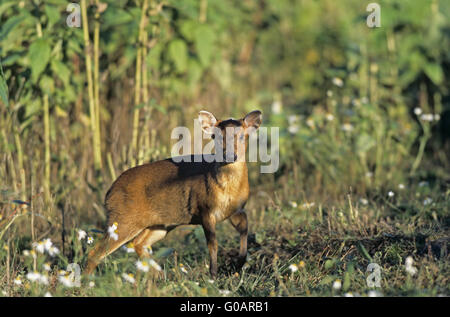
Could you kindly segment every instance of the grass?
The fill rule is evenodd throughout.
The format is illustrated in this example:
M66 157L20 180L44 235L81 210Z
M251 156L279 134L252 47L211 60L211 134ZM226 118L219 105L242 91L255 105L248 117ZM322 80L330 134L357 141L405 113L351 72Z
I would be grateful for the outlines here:
M417 183L393 190L393 197L383 193L374 193L373 197L357 197L351 194L337 199L331 203L322 198L306 201L293 197L285 197L276 190L272 196L265 193L263 188L254 187L247 209L250 223L249 248L248 260L242 271L236 271L235 261L239 246L238 235L229 223L220 224L218 228L219 254L219 275L215 281L210 280L208 269L208 254L201 227L187 226L172 231L165 239L154 246L153 259L163 267L161 272L152 269L147 273L137 270L135 264L138 259L135 253L128 253L122 249L115 252L99 265L95 276L81 279L81 287L67 287L59 280L60 270L66 270L68 263L75 262L83 267L86 254L92 246L77 238L78 227L67 233L64 253L54 257L36 252L36 258L24 255L24 250L32 249L30 235L17 236L11 233L18 230L19 221L27 221L27 215L13 223L0 252L1 271L0 276L0 288L4 296L44 296L47 292L53 296L338 296L430 296L449 295L450 268L447 251L450 198L450 191L439 188L442 184ZM381 268L380 288L369 287L366 280L371 273L367 269L369 263L377 263ZM48 276L48 285L30 281L25 275L34 270ZM413 275L407 273L404 260L411 255L417 272ZM87 231L93 226L87 223L80 226L96 239L98 234ZM123 274L133 274L135 284L124 280ZM49 234L60 248L58 232ZM52 269L47 273L43 265L47 262ZM21 286L14 283L16 277L22 281ZM11 209L13 204L3 205ZM2 220L2 225L11 218Z

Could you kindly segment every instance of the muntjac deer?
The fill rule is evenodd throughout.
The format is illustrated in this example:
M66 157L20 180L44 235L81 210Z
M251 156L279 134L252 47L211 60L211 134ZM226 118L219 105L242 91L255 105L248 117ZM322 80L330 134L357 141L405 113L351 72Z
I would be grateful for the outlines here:
M206 238L210 257L210 273L215 278L217 274L217 255L216 224L227 219L240 234L239 266L245 263L247 252L247 239L248 229L247 218L244 208L249 196L248 172L245 160L245 152L248 142L248 136L251 131L259 128L262 120L261 112L256 110L239 119L217 120L211 113L204 111L199 112L199 120L203 131L214 138L216 156L223 153L224 160L206 160L207 156L203 155L200 162L196 162L193 156L171 158L135 167L124 172L112 185L105 197L105 206L108 212L108 232L89 254L85 274L90 274L104 257L113 252L128 241L133 241L138 257L149 257L148 247L165 237L168 232L181 225L194 224L202 225Z

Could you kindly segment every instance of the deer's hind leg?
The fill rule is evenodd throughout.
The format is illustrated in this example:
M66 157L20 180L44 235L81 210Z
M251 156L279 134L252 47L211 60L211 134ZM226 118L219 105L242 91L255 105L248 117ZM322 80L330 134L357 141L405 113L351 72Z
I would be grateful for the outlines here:
M149 250L153 244L162 239L166 236L168 230L162 229L157 229L145 228L139 235L134 238L133 242L136 252L140 258L144 258L150 256Z

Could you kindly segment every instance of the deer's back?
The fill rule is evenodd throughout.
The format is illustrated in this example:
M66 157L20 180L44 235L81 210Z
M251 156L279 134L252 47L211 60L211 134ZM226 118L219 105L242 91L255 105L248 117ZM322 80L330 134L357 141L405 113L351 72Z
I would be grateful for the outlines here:
M109 213L109 222L120 221L131 221L136 222L143 226L153 225L176 226L181 224L200 223L204 214L210 212L215 213L218 221L222 220L228 217L238 209L243 206L248 198L248 187L247 170L243 171L242 176L225 177L216 163L198 162L193 162L193 156L190 162L175 162L172 158L135 167L124 172L112 185L105 198L105 205Z

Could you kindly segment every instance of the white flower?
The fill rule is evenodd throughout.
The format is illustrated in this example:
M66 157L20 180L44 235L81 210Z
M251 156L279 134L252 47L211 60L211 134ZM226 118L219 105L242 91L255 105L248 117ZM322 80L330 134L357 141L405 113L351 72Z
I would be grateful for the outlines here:
M40 274L39 273L35 271L36 272L31 272L27 273L27 276L26 274L27 279L31 281L31 282L35 282L39 280L40 276Z
M117 227L118 229L118 224L119 223L115 222L109 227L108 228L108 232L111 238L115 240L116 242L118 239L118 234Z
M373 177L373 173L372 172L368 172L364 175L368 178L372 178Z
M92 244L94 240L93 237L89 236L87 239L87 243L90 244Z
M41 241L39 242L35 242L32 244L34 249L40 253L43 254L45 251L45 246L43 242Z
M353 98L351 102L352 106L356 107L360 107L361 105L361 101L357 98Z
M423 205L425 206L431 204L432 203L432 199L428 197L429 198L427 198L423 201Z
M95 286L95 282L91 281L89 283L89 287L92 288Z
M289 202L290 206L294 208L297 208L298 207L297 202L293 201Z
M343 80L337 77L335 77L332 79L332 83L338 87L343 87Z
M296 264L292 264L288 266L290 267L288 268L292 271L290 272L294 272L298 271L298 268Z
M151 256L153 253L153 251L150 245L146 246L144 248Z
M350 123L346 123L342 125L341 128L344 132L349 132L353 131L354 127Z
M187 274L188 272L182 263L179 264L180 269L183 273Z
M44 246L46 251L49 251L53 244L51 240L52 239L46 238L48 239L43 240Z
M366 205L368 204L368 200L364 198L360 198L360 200L359 200L361 204Z
M115 232L110 232L110 237L116 241L118 240L118 234Z
M348 292L343 295L346 297L354 297L354 295L350 292Z
M45 297L52 297L51 293L50 292L46 292L44 296Z
M29 256L30 255L30 251L28 250L24 250L23 253L24 256Z
M158 271L161 271L162 270L159 264L157 263L152 259L151 260L150 258L149 263L152 267ZM184 272L187 273L187 272L188 271Z
M14 280L14 284L17 285L22 285L22 281L20 277L18 275Z
M336 280L334 281L332 286L334 290L340 290L342 286L342 284L340 280Z
M78 240L79 240L86 239L84 238L88 235L87 234L84 230L78 230Z
M63 276L67 274L68 273L64 270L59 270L58 273L59 276Z
M314 128L315 125L313 120L309 118L306 120L306 125L310 127L310 128Z
M219 293L223 295L229 295L231 292L232 291L226 290L219 290Z
M410 256L408 256L405 261L405 268L406 272L412 276L416 274L417 273L417 269L413 266L414 261L412 257Z
M380 297L384 295L378 291L374 290L370 290L368 293L368 297Z
M439 114L435 114L434 116L434 120L437 121L441 120L440 119L440 115Z
M333 114L329 113L327 113L326 116L325 116L328 121L333 121L334 119L334 118Z
M135 264L136 264L137 269L144 272L148 272L149 270L149 265L146 261L142 261L138 260Z
M65 274L67 275L60 275L58 278L59 282L63 284L65 287L69 287L70 288L74 286L74 284L69 274Z
M389 197L392 197L396 194L392 191L389 191L388 194Z
M422 114L422 109L420 107L416 107L415 109L414 107L414 113L418 116Z
M329 89L326 93L328 97L332 97L333 96L333 92L330 90Z
M49 263L44 263L43 267L45 271L50 271L51 269L51 267Z
M134 253L135 251L134 246L132 242L128 243L128 244L123 246L122 248L125 252L130 253Z
M48 277L39 273L35 271L33 272L31 272L26 275L27 279L31 281L32 282L37 282L41 284L48 285Z
M296 134L299 130L299 126L297 125L291 125L288 127L288 131L292 134Z
M369 101L368 97L365 96L361 98L361 102L364 104L367 104Z
M299 123L300 119L298 115L292 115L288 116L288 121L289 125L288 130L291 134L294 134L298 132L299 130Z
M128 273L130 274L122 273L122 278L123 276L124 280L132 284L136 283L135 282L135 279L133 275L134 274Z
M58 254L59 254L59 249L53 246L51 246L48 251L49 255L52 257Z
M433 118L433 114L422 114L420 117L421 120L429 122L432 122L434 117Z
M313 202L309 203L306 203L302 204L302 208L304 208L308 209L314 206L316 204Z
M276 100L272 103L271 110L272 108L272 113L275 114L280 114L282 111L282 105L281 101L277 100Z
M209 278L208 283L213 284L214 282L214 280L210 279Z
M400 190L406 189L405 188L404 184L399 184L398 187Z

